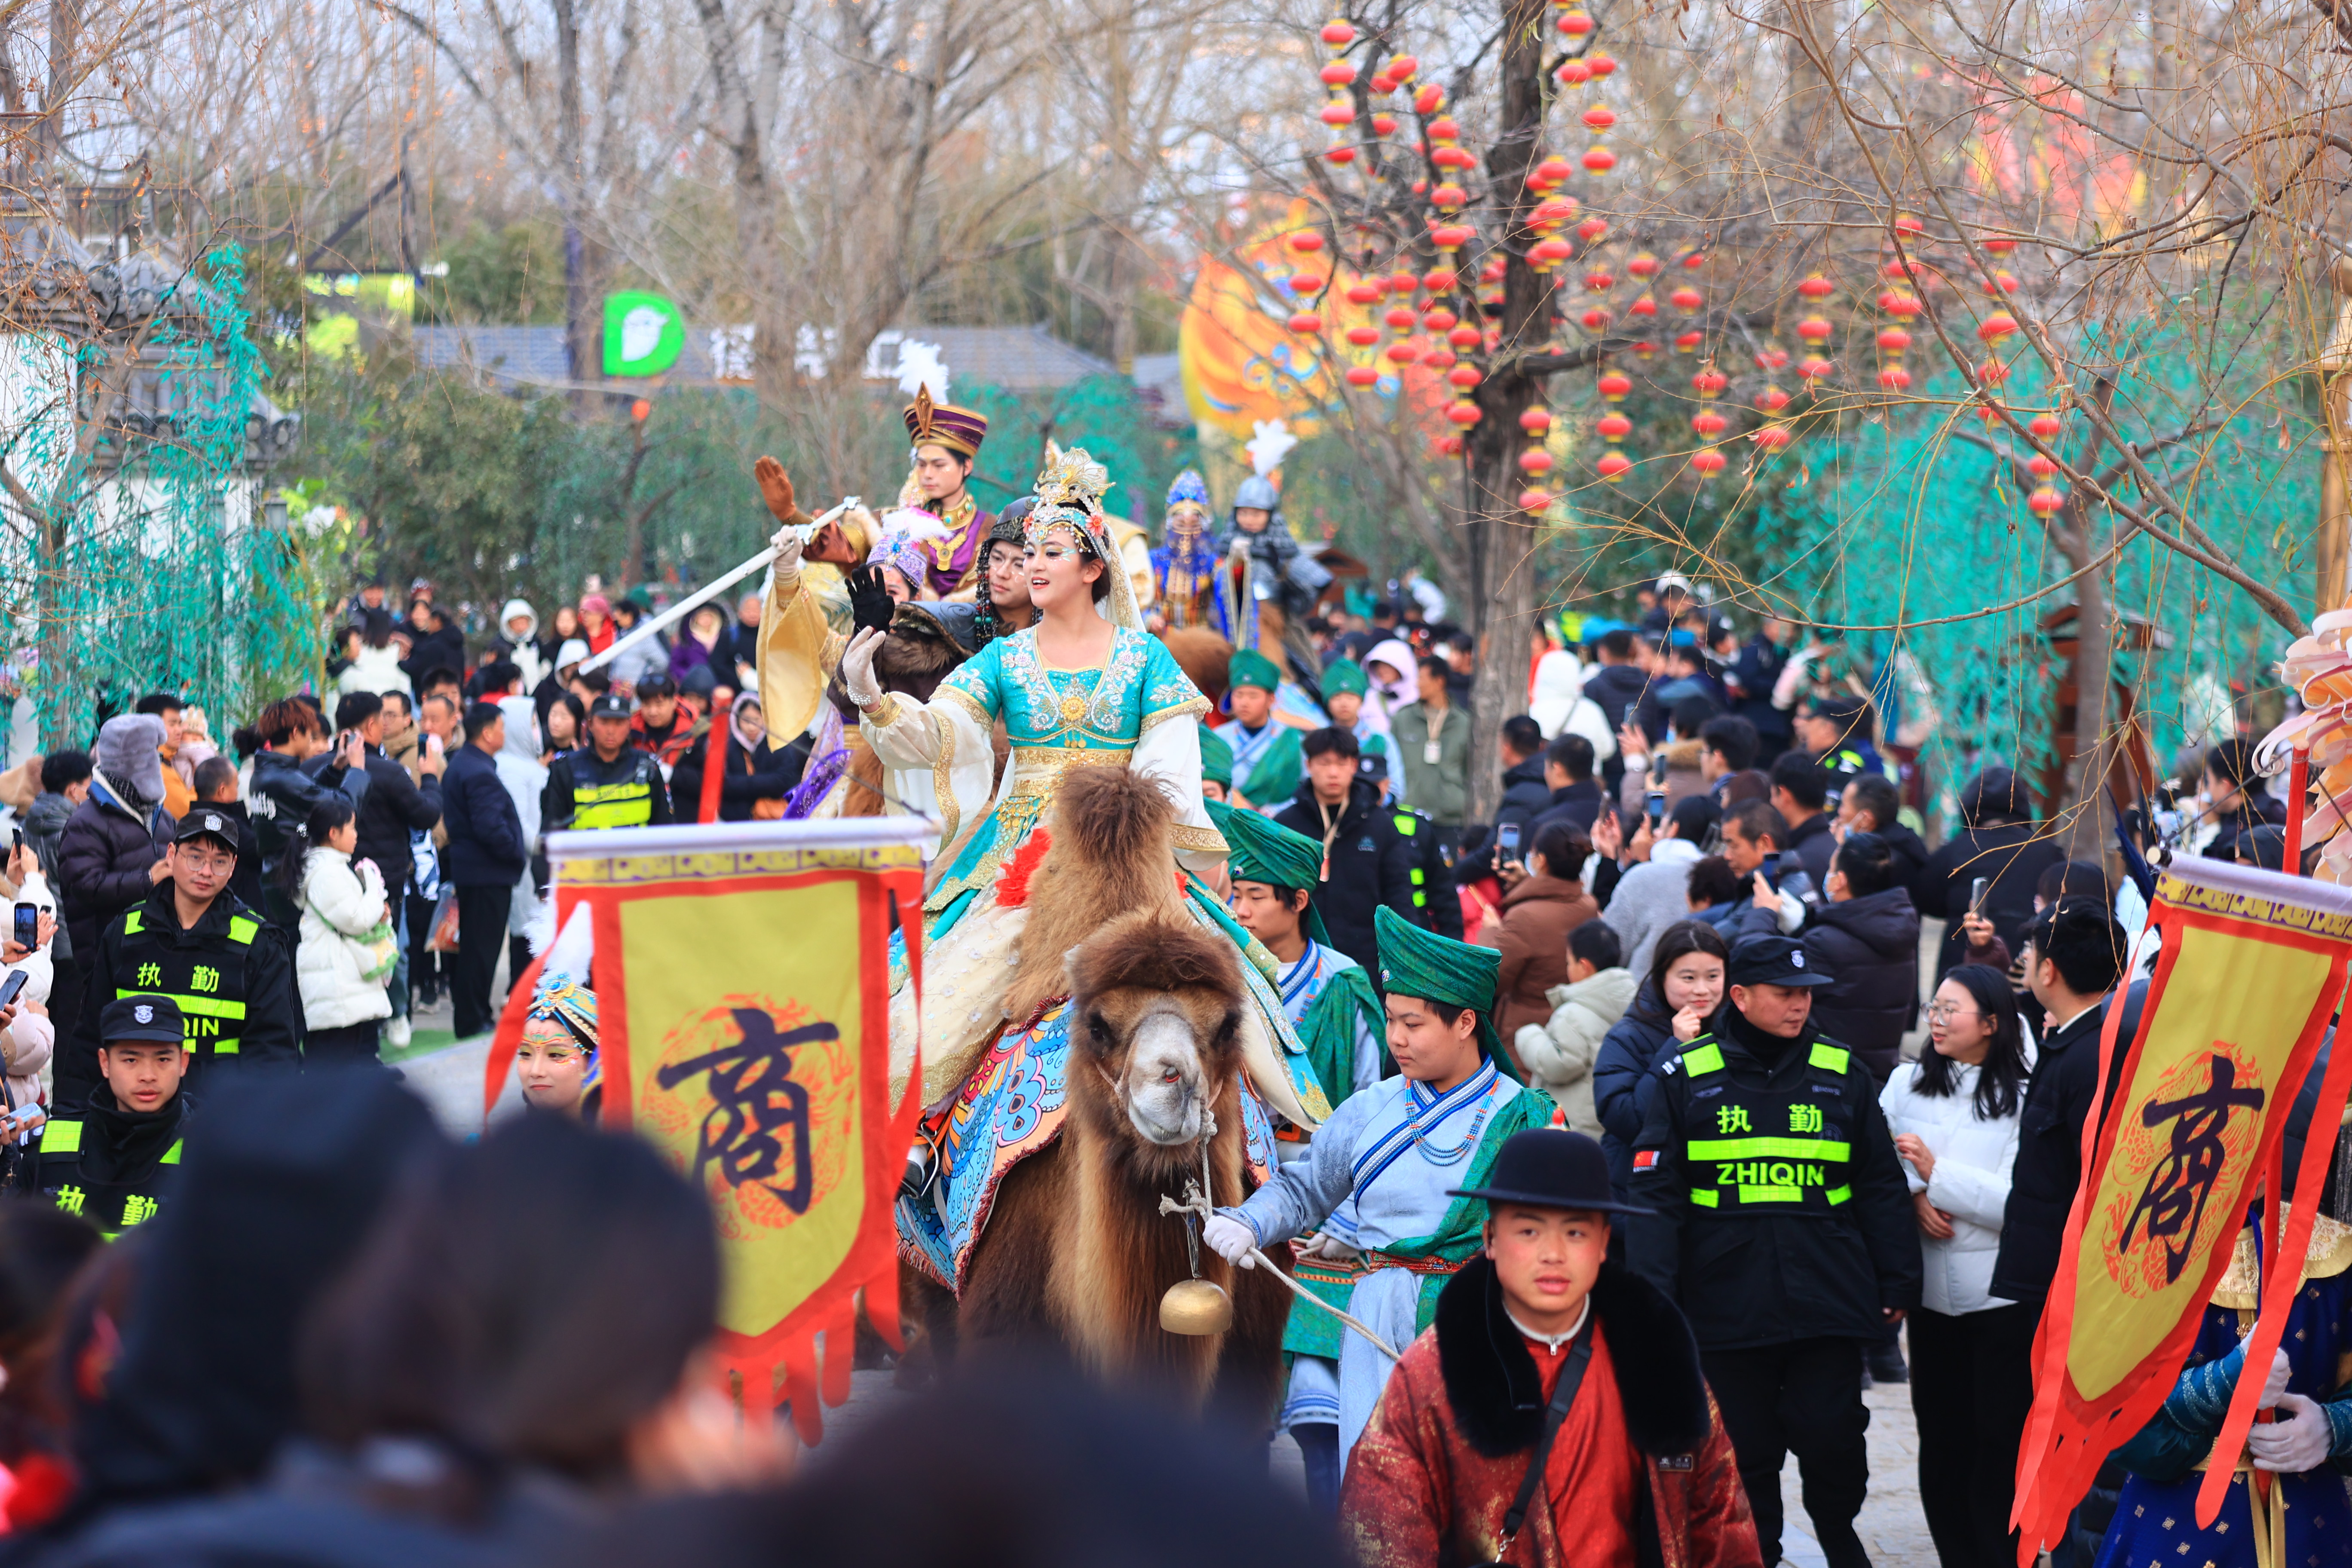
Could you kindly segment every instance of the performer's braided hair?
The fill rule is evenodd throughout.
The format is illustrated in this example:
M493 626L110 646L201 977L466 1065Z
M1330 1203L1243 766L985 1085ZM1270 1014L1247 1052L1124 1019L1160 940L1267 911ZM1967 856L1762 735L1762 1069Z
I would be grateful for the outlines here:
M1008 629L995 613L986 581L986 571L991 552L998 543L1009 543L1020 549L1025 544L1024 523L1028 513L1034 509L1036 498L1033 495L1022 497L1010 503L992 526L982 548L979 563L980 571L973 630L975 652L997 637L1007 635Z

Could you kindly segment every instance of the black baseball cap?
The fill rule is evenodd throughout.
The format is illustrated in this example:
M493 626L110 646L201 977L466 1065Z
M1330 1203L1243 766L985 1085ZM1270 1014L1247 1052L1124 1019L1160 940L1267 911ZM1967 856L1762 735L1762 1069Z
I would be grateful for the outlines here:
M617 692L608 691L595 697L589 711L589 718L616 718L626 721L633 717L633 710L629 699Z
M193 806L178 822L172 840L175 844L187 842L201 837L212 837L235 855L240 850L239 835L236 822L225 813L198 805Z
M103 1045L138 1042L184 1045L184 1034L181 1014L175 1003L169 997L152 994L131 994L110 1002L101 1012L100 1040Z
M1726 983L1729 985L1769 984L1793 988L1812 987L1832 984L1832 977L1811 965L1800 941L1778 935L1749 938L1730 949Z
M657 670L650 673L635 684L639 699L675 694L677 689L677 684L667 673Z

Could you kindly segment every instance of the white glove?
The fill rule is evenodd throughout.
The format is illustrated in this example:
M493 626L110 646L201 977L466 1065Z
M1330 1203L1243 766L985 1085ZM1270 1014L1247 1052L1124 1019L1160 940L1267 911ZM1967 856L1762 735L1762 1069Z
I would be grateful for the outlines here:
M843 653L840 668L846 691L853 703L863 709L879 701L883 694L874 671L874 662L887 634L869 626L854 637Z
M1305 1256L1338 1262L1350 1261L1361 1256L1360 1249L1328 1233L1318 1232L1310 1241L1305 1251Z
M2274 1351L2273 1359L2257 1406L2257 1410L2269 1410L2277 1406L2285 1392L2291 1374L2290 1364L2285 1352L2281 1348Z
M795 574L801 570L803 547L797 525L786 524L781 526L771 541L776 551L772 565L772 572L779 577Z
M1244 1268L1255 1268L1255 1261L1250 1253L1258 1244L1255 1231L1244 1222L1220 1215L1210 1217L1202 1226L1202 1237L1212 1249L1230 1263Z
M2249 1429L2248 1443L2256 1469L2297 1475L2315 1468L2327 1460L2333 1439L2333 1429L2321 1405L2303 1395L2290 1393L2282 1395L2278 1407L2281 1419L2268 1424L2257 1422Z

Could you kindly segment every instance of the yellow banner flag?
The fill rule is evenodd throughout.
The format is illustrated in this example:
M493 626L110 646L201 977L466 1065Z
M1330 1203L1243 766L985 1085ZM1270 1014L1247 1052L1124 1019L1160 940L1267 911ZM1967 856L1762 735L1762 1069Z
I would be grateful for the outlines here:
M2143 1426L2171 1391L2261 1176L2269 1167L2291 1107L2342 989L2346 958L2352 953L2352 890L2222 862L2187 858L2161 874L2151 918L2162 952L2141 1008L2137 1040L2117 1042L2123 1006L2109 1011L2099 1081L2118 1086L2085 1132L2085 1169L2036 1340L2035 1407L2019 1458L2016 1513L2022 1562L2055 1538L2107 1453Z
M740 1385L746 1418L764 1419L774 1408L781 1369L795 1425L810 1443L821 1436L819 1405L847 1398L857 1298L883 1335L897 1341L897 1244L893 1208L919 1105L891 1102L888 1078L888 996L892 935L899 910L919 929L923 858L937 830L919 819L901 817L823 823L751 823L556 834L550 838L558 929L585 907L593 922L603 1120L646 1137L709 1198L726 1266L719 1351ZM491 1068L494 1091L513 1052L503 1027ZM517 984L512 1037L529 986ZM815 1338L825 1340L821 1377Z

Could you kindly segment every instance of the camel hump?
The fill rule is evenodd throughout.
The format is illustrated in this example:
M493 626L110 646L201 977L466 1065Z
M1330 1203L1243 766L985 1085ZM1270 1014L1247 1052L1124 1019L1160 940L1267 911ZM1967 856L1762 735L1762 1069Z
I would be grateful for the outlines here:
M1167 858L1169 836L1175 814L1172 805L1155 781L1124 768L1076 768L1063 780L1058 795L1055 843L1056 858L1107 868L1160 863Z
M1127 914L1107 924L1069 955L1070 992L1082 1013L1091 999L1119 989L1139 989L1160 993L1208 990L1238 1002L1244 987L1234 946L1183 917L1153 910Z

